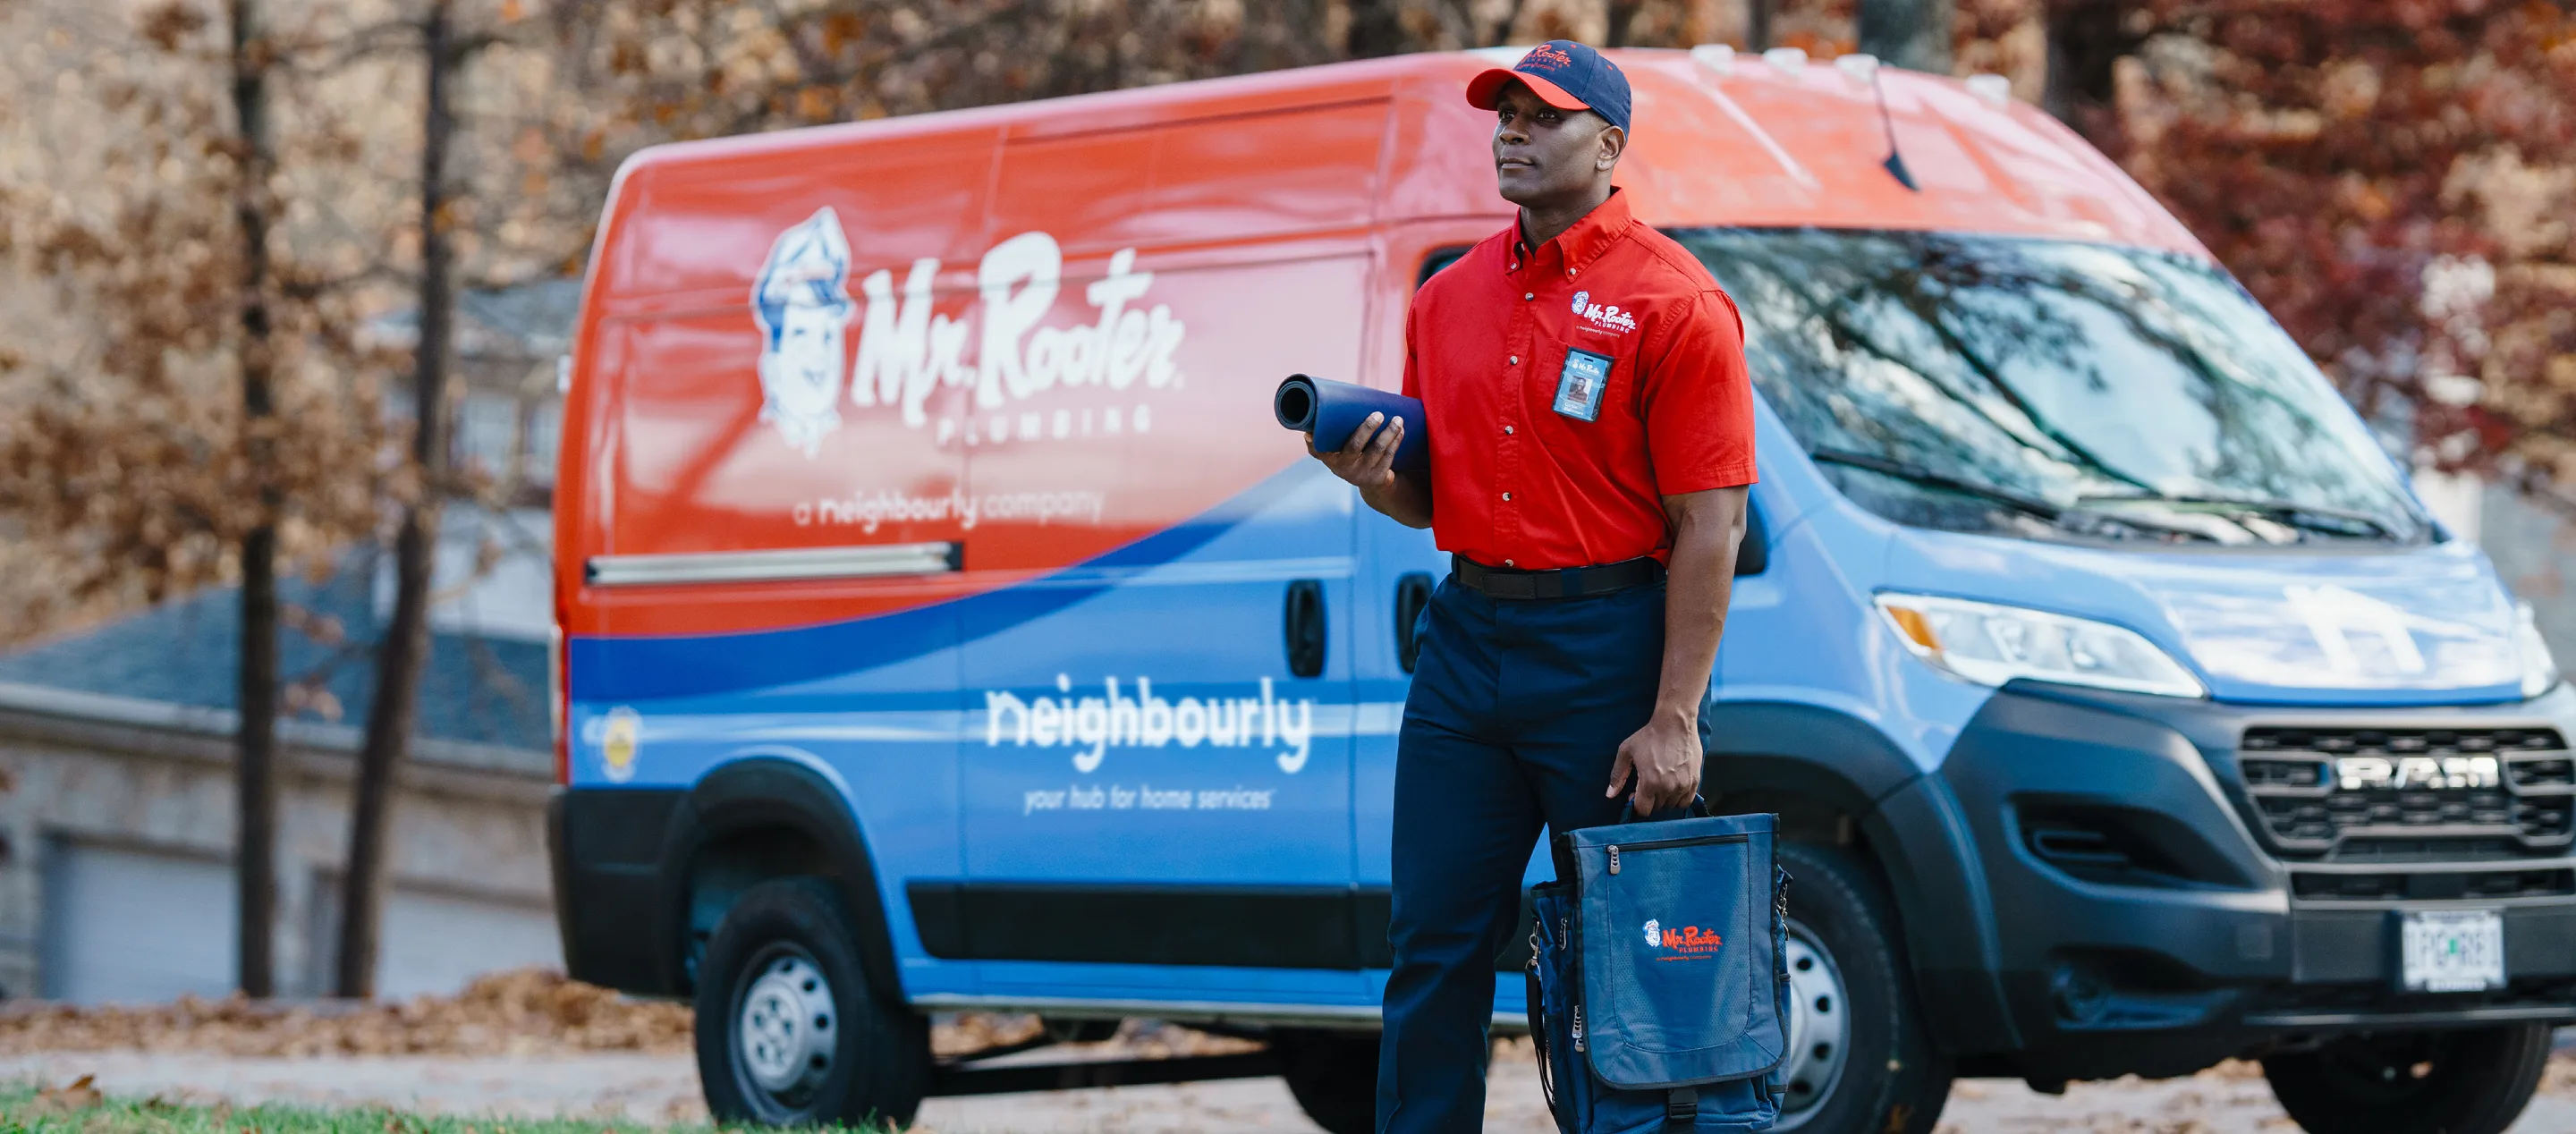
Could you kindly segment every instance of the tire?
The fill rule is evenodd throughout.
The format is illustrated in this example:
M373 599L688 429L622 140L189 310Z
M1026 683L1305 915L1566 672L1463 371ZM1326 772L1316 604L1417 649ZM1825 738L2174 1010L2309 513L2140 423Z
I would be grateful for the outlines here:
M1270 1048L1281 1064L1282 1075L1303 1112L1328 1134L1371 1134L1374 1130L1380 1043L1380 1032L1281 1029L1271 1033Z
M2520 1116L2544 1075L2553 1032L2544 1024L2525 1024L2474 1030L2358 1036L2337 1040L2312 1051L2269 1057L2262 1064L2277 1100L2299 1126L2310 1134L2501 1134Z
M695 1045L704 1094L713 1119L721 1125L895 1127L909 1125L927 1089L931 1060L928 1023L868 986L843 901L834 886L819 878L797 877L765 881L744 892L728 911L706 948L695 998Z
M1792 989L1791 1052L1781 1116L1773 1131L1812 1134L1930 1134L1947 1099L1953 1079L1953 1063L1935 1050L1915 994L1898 917L1873 868L1849 849L1780 843L1777 858L1795 878L1788 893L1789 945L1787 953Z

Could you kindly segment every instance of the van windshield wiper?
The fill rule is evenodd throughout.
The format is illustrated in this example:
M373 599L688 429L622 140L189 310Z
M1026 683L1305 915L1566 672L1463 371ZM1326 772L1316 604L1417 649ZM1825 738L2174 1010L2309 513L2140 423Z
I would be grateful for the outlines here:
M1995 486L1951 476L1917 464L1833 448L1816 448L1809 451L1811 459L1825 463L1857 468L1915 483L1947 490L2005 505L2055 524L2064 517L2066 509L2043 499Z
M2147 503L2202 506L2256 515L2303 530L2346 536L2357 536L2356 527L2365 528L2382 539L2401 542L2402 538L2393 525L2379 517L2360 511L2290 502L2217 496L2158 494L2105 494L2078 497L2077 504L2110 503Z
M1914 463L1833 448L1810 449L1810 457L1818 462L1852 467L2001 504L2078 534L2106 536L2100 521L2105 518L2126 528L2195 540L2213 540L2209 534L2189 528L2143 520L2128 516L2112 516L2089 508L2061 506L2047 500L1989 484L1951 476ZM2116 497L2120 499L2140 499L2144 497Z

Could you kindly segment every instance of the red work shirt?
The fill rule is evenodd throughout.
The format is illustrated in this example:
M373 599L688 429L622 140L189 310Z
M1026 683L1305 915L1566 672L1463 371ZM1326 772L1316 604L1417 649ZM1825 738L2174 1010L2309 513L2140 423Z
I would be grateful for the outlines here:
M1752 398L1738 310L1698 261L1677 243L1632 218L1623 193L1614 192L1606 203L1526 256L1517 223L1478 245L1425 283L1409 305L1404 394L1423 400L1430 430L1434 538L1440 548L1489 566L1537 569L1607 564L1641 556L1667 557L1671 539L1661 497L1755 482Z

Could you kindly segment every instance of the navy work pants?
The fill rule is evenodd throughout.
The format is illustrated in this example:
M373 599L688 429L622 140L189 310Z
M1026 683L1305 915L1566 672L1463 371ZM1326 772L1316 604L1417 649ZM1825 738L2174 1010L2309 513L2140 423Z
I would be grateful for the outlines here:
M1424 636L1401 728L1393 807L1391 941L1395 964L1386 989L1376 1116L1379 1134L1455 1134L1482 1129L1496 955L1518 923L1520 881L1542 826L1561 831L1614 823L1625 799L1605 795L1616 750L1651 716L1661 669L1666 588L1660 583L1596 597L1542 600L1493 599L1451 579L1441 583L1425 614Z

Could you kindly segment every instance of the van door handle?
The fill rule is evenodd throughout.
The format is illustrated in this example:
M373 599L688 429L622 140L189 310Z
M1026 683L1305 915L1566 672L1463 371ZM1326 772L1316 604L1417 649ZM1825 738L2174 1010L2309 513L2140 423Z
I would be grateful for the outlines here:
M1396 582L1393 607L1398 662L1403 672L1414 673L1421 647L1419 625L1433 593L1433 581L1429 573L1411 572L1400 576Z
M1326 656L1326 626L1324 593L1319 580L1295 580L1288 585L1284 608L1284 630L1288 665L1292 675L1303 678L1319 677L1323 672Z

